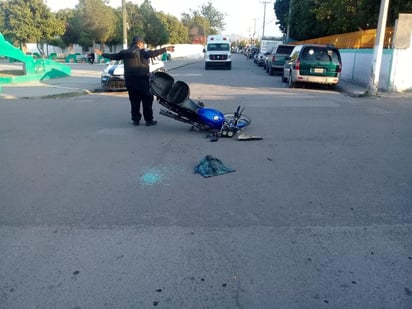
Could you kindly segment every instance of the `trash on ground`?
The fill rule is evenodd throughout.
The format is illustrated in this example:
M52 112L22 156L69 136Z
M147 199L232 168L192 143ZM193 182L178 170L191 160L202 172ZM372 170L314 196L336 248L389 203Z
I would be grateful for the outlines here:
M249 135L242 134L238 135L237 139L240 140L262 140L263 138L264 137Z

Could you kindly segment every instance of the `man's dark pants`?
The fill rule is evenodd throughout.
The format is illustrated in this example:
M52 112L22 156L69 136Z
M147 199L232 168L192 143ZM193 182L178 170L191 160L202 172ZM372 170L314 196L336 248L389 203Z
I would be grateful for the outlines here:
M128 83L127 88L130 102L131 106L131 117L132 121L141 121L142 115L140 112L140 105L142 102L143 112L143 117L146 122L153 120L153 111L152 107L153 103L153 95L150 93L148 81L141 81L138 83Z

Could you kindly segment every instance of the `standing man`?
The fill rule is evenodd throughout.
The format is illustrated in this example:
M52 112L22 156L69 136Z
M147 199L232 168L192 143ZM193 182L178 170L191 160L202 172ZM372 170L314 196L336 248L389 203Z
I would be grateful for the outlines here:
M87 57L90 64L93 64L95 59L95 55L94 52L89 52L91 53L88 53Z
M99 50L94 51L99 55L112 60L123 60L124 64L124 73L126 86L128 93L131 106L131 118L134 126L138 126L142 117L140 110L140 103L142 103L143 111L143 116L146 126L156 125L158 123L153 118L153 111L152 107L153 103L153 96L150 91L149 78L149 67L150 59L169 51L174 52L174 46L170 46L155 50L149 50L144 48L144 39L135 35L129 48L113 54L107 53L103 53Z

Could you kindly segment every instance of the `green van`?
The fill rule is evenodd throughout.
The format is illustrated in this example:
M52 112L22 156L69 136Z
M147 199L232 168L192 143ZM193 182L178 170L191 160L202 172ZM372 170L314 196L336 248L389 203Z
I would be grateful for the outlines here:
M339 83L342 67L342 63L340 53L338 49L332 45L304 44L306 45L297 45L286 59L286 62L283 68L282 81L287 82L290 88L294 87L298 83L311 83L324 84L333 87Z

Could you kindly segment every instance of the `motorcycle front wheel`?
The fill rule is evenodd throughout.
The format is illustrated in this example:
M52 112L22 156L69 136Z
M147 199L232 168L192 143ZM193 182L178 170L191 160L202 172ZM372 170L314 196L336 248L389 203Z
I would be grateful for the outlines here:
M238 118L236 127L240 129L250 125L251 121L251 118L246 115L241 115L239 119ZM235 117L234 114L224 114L225 121L229 123L235 121Z

